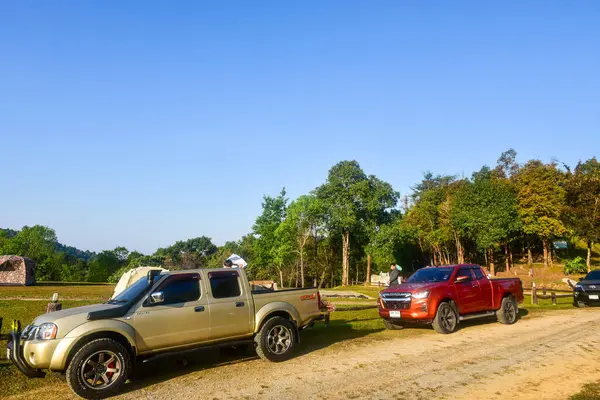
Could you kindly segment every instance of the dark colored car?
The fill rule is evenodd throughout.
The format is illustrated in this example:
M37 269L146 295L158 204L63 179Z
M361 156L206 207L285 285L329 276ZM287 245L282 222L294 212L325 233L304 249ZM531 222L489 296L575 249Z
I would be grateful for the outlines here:
M574 286L574 305L578 307L582 307L594 305L600 305L600 270L595 270L590 272L578 283Z

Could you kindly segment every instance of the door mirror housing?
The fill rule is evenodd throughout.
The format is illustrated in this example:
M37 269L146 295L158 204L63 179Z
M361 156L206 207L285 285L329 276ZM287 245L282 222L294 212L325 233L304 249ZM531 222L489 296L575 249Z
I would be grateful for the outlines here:
M148 304L151 305L159 304L164 302L164 293L162 292L153 292L148 299Z
M470 277L463 275L456 277L455 283L462 283L470 280Z

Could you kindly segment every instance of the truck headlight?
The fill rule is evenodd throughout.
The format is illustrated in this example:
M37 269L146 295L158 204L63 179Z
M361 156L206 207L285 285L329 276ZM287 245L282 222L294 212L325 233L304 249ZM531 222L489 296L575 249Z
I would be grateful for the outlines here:
M412 294L412 297L416 299L423 299L428 297L429 295L429 291L424 291L422 292L417 292Z
M40 325L37 331L36 335L36 339L39 340L48 340L55 339L58 330L56 325L52 323L45 323L41 325Z

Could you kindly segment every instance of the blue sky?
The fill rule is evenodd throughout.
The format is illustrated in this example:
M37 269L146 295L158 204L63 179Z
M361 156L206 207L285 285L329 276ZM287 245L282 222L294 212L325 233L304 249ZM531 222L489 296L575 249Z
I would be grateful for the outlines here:
M404 195L425 171L468 175L485 164L494 164L500 152L514 146L522 162L530 158L557 159L571 165L600 153L600 3L594 1L456 2L346 1L199 2L113 1L85 1L33 2L25 0L0 4L0 145L2 150L0 227L19 228L24 225L43 224L55 229L61 242L92 251L122 246L147 252L183 239L207 234L219 245L248 233L259 211L262 194L277 194L284 185L291 199L307 192L325 181L329 167L342 159L357 159L365 171L389 182Z

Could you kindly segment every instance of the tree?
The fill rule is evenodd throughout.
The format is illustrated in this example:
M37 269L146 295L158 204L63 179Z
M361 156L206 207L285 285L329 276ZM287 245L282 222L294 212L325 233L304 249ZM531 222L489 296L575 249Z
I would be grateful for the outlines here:
M521 228L521 222L518 214L516 197L509 183L504 180L495 178L489 168L485 167L478 172L474 173L471 181L461 187L454 199L452 206L451 217L454 225L465 235L474 241L479 249L485 253L489 263L491 273L495 275L494 248L498 243L503 242Z
M279 274L281 287L283 287L283 273L282 269L284 264L283 249L278 241L276 230L286 217L287 201L285 189L282 190L278 197L264 196L262 206L263 211L257 218L253 227L253 233L256 238L254 248L253 271L255 271L257 276L265 275L269 276L271 267L276 267Z
M325 209L326 221L330 234L336 231L340 232L342 236L342 285L349 285L350 245L350 238L352 234L359 235L367 230L367 239L382 220L386 219L391 208L396 206L398 193L393 191L390 185L373 176L367 177L356 161L341 161L330 169L327 181L315 190L316 197L321 201Z
M299 257L300 273L300 286L304 288L305 280L305 258L306 246L313 232L315 226L319 217L319 208L318 199L313 195L303 195L291 203L286 210L286 217L274 232L279 240L278 258L284 257L283 253L288 252L296 253Z
M600 241L600 164L595 157L583 163L579 162L572 173L570 171L566 183L566 202L568 206L566 214L566 219L568 224L574 231L577 235L585 240L587 245L587 258L586 263L588 272L591 271L591 256L593 244Z
M121 267L121 262L114 251L106 250L101 252L90 262L88 276L87 278L88 282L108 282L109 277Z
M518 209L523 222L524 234L537 236L542 240L545 266L553 263L550 251L550 240L554 237L558 237L564 234L566 230L562 218L565 205L564 174L558 170L555 164L545 164L538 160L531 160L524 167L520 169L516 177Z

